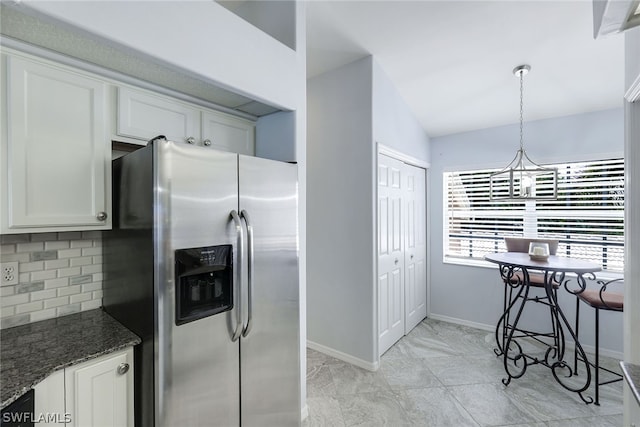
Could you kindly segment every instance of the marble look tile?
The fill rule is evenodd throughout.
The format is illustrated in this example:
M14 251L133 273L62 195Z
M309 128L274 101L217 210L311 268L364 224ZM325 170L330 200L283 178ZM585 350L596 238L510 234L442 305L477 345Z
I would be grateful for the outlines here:
M404 391L399 394L402 398L400 402L414 425L431 426L478 426L478 425L460 403L456 400L454 396L443 387L435 387L437 388L414 389Z
M453 357L441 357L425 359L426 364L436 377L439 380L445 385L458 385L488 383L499 383L504 374L504 369L499 376L487 374L483 369L478 369L478 366L473 364L469 358L461 356Z
M441 386L441 383L428 368L425 359L405 358L403 359L391 359L383 361L381 365L381 371L392 389L399 390L413 388L424 388Z
M465 353L463 350L454 348L446 342L440 339L436 339L414 335L404 337L403 341L407 347L407 351L408 355L417 358L423 358L449 356L461 355Z
M307 396L311 397L332 396L336 396L336 389L330 369L328 365L322 365L307 369Z
M339 403L337 399L332 397L311 397L307 399L307 403L309 410L309 415L302 424L303 427L324 427L329 426L344 427L345 425Z
M555 420L547 422L547 427L582 427L586 426L593 427L608 427L621 426L623 422L622 416L618 417L588 417L559 420Z
M338 399L346 426L411 426L412 422L400 404L396 395L392 392L387 390L368 393L363 393L353 396L339 396Z
M368 371L353 365L345 364L339 365L328 365L336 388L337 395L352 395L358 393L363 393L390 389L389 385L383 375L380 371L374 372Z
M504 386L496 384L480 384L476 385L471 385L457 386L449 388L450 391L476 421L483 425L506 425L520 423L531 423L541 421L537 419L518 404L518 402L510 398L508 392Z

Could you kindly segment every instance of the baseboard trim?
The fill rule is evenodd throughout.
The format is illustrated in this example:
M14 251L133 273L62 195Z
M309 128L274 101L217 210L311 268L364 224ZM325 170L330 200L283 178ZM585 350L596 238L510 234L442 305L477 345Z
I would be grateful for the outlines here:
M495 332L495 325L490 325L469 321L465 319L461 319L443 315L435 314L432 313L427 317L431 319L470 327L491 332ZM604 348L600 348L600 354L601 356L613 358L619 360L623 360L623 352L613 350ZM585 352L593 354L595 351L595 347L591 345L583 345L582 346ZM575 347L575 343L573 341L567 340L566 345L567 350L573 351Z
M307 347L319 352L354 365L367 370L372 371L377 371L379 368L379 362L374 363L363 360L342 352L326 346L307 340Z

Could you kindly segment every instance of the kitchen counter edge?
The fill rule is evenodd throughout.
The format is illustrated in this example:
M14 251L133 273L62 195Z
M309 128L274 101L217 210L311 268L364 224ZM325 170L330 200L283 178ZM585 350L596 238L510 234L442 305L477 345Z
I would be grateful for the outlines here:
M0 399L0 409L5 408L55 371L139 344L142 340L100 308L14 327L0 330L0 378L1 382Z

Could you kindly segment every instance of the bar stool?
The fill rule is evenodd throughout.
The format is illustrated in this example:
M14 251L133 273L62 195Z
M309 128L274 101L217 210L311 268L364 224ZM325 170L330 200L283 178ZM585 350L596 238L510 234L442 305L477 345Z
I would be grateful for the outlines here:
M526 337L531 338L539 342L546 344L540 337L552 338L555 348L560 352L560 332L548 296L543 296L527 297L527 301L534 301L548 306L550 311L550 315L552 331L544 333L540 332L526 330L519 328L514 332L514 337ZM550 239L527 238L517 237L504 237L505 243L508 252L515 252L528 253L530 242L536 242L547 243L549 246L549 251L550 255L555 255L559 244L558 240ZM515 272L510 284L505 281L505 289L503 307L505 313L513 297L513 293L514 289L511 285L524 282L524 277L522 272ZM529 272L529 286L532 288L544 289L545 285L545 277L544 273ZM508 315L504 320L503 325L503 342L506 340L510 327ZM559 286L556 282L552 284L553 293L556 293ZM516 332L520 334L516 336Z
M624 307L624 294L617 292L608 292L606 288L615 283L624 286L624 278L607 281L599 280L596 282L600 285L600 289L586 289L582 292L577 294L576 307L576 325L575 332L577 337L579 332L579 316L580 300L595 309L595 363L587 361L587 363L595 368L595 399L594 404L599 406L599 386L621 381L623 377L621 374L600 366L599 359L599 312L602 310L622 312ZM613 375L615 379L599 382L599 374L601 369ZM577 374L577 363L579 358L577 352L575 352L574 361L574 370Z

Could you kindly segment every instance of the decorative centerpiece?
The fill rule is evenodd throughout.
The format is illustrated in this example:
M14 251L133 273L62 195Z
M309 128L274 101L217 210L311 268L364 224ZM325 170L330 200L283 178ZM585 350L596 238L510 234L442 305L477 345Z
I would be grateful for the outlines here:
M529 245L529 251L528 253L531 259L537 261L547 261L550 253L549 248L549 244L545 242L531 242Z

